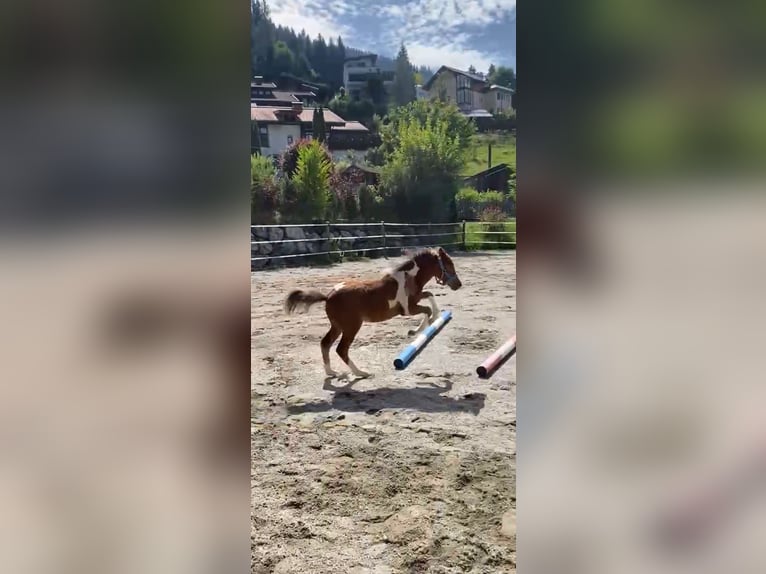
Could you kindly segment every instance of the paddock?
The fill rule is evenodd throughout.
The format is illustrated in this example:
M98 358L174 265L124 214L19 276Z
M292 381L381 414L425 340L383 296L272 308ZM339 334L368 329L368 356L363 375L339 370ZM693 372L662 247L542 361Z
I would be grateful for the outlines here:
M251 326L252 572L305 574L492 573L515 572L515 546L516 374L515 359L508 362L488 381L477 378L475 367L516 331L516 252L454 253L453 258L464 287L456 291L430 283L440 308L452 311L454 317L403 372L393 369L392 360L412 339L406 332L417 327L420 317L398 317L387 322L364 325L349 352L357 365L375 375L348 385L348 381L326 381L318 343L329 327L322 303L301 315L285 316L281 305L291 288L317 288L325 292L344 279L373 276L402 258L364 260L323 267L303 267L254 272L251 277ZM348 370L332 350L332 365L337 370Z

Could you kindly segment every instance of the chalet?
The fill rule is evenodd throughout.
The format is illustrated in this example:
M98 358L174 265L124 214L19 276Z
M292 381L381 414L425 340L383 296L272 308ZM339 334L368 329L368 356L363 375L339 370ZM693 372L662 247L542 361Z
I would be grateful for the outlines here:
M422 87L429 99L439 98L456 104L463 114L469 117L487 117L494 113L513 110L513 90L507 87L491 84L483 74L472 73L447 66L441 66L436 72Z

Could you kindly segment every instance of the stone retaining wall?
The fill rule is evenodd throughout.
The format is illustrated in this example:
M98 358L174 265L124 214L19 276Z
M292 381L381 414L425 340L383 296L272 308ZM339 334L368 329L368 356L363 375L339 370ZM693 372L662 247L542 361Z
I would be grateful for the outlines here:
M312 255L311 254L340 250L350 255L358 254L368 257L381 257L384 253L382 249L368 252L360 252L356 250L383 247L383 230L381 225L337 226L331 224L327 226L297 226L257 225L251 227L251 241L259 243L251 244L251 257L268 257L272 258L252 261L252 269L290 265L303 265L326 262L334 256ZM415 224L404 226L385 226L386 239L385 243L388 256L395 256L401 253L401 247L442 245L462 241L462 223L443 225L431 227L427 224ZM401 235L426 235L435 233L443 233L448 235L429 237L395 237ZM285 259L277 257L283 255L302 255Z

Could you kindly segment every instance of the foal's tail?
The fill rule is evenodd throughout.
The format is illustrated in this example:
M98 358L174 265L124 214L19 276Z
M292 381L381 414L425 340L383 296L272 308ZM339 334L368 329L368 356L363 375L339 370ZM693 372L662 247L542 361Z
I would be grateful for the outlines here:
M284 304L285 311L288 315L294 313L296 310L301 311L306 311L313 305L327 300L327 296L316 290L310 290L306 291L302 290L293 290L287 297Z

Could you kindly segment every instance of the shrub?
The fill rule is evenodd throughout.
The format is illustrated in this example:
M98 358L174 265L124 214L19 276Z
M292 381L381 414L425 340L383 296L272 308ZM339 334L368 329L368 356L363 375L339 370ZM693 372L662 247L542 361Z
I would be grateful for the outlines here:
M483 208L480 213L479 216L480 221L485 222L502 223L508 220L507 214L502 211L502 209L497 206L492 205ZM503 226L487 226L491 230L499 231L503 230Z
M392 213L395 219L416 222L437 222L450 220L455 216L452 212L459 172L463 162L461 142L459 137L450 135L448 121L431 120L423 126L417 118L400 123L397 136L398 144L389 157L381 175L381 192L388 212Z
M314 140L303 138L290 145L282 154L279 161L280 169L287 177L292 178L297 168L299 154L302 148L313 145L318 145L328 163L332 163L332 157L326 146Z
M292 178L298 193L298 211L306 220L321 219L326 217L331 202L330 189L330 178L332 171L332 164L327 155L326 149L315 140L299 148L296 168Z
M503 213L509 197L498 191L492 191L480 192L472 188L462 188L455 196L456 209L458 218L471 219L481 218L481 213L488 208L494 208Z
M274 222L276 218L276 212L279 206L280 198L279 188L275 180L275 169L272 161L268 158L256 155L251 155L251 222L265 224Z
M368 221L375 221L381 219L382 207L382 199L380 196L376 187L372 185L365 185L359 189L359 210L362 218Z

